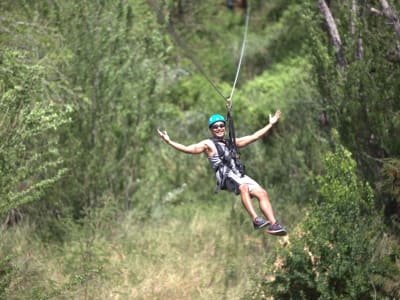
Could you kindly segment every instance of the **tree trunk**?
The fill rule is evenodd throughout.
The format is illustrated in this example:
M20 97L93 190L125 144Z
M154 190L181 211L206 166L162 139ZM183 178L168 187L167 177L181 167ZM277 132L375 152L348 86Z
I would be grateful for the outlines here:
M336 55L338 62L338 63L342 70L344 70L346 64L345 61L343 47L341 39L339 33L337 29L337 26L329 8L325 0L318 0L318 3L321 11L323 15L324 16L328 26L330 36L334 46Z
M352 0L351 16L350 25L350 32L354 42L354 45L356 45L356 59L360 61L363 57L363 41L360 35L360 33L357 37L356 28L356 23L357 18L359 15L358 11L359 11L357 4L357 0Z
M398 38L400 39L400 21L398 17L394 11L390 6L387 0L380 0L380 3L382 7L382 11L379 10L374 8L371 8L371 12L375 13L376 14L381 15L387 18L393 26Z

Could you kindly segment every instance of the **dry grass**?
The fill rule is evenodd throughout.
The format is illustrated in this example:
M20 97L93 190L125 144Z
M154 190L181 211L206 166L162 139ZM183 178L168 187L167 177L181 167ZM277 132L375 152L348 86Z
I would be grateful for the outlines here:
M237 218L244 220L243 224L232 218L232 208L228 203L224 209L221 205L199 207L189 206L174 209L173 213L164 216L163 221L158 224L138 224L133 215L114 227L111 235L96 231L94 236L81 237L60 247L39 244L33 245L26 242L26 237L22 233L14 241L19 247L15 253L19 261L28 260L36 263L31 265L32 270L30 280L24 291L12 291L11 296L16 299L25 295L31 295L39 285L45 295L56 286L59 291L53 299L136 299L140 300L155 299L242 299L251 287L254 276L262 272L261 268L277 239L262 232L254 232L248 219L240 205L233 210ZM73 285L74 276L89 272L96 267L99 272L93 272ZM19 275L22 279L24 265L21 262ZM50 288L49 282L53 282L53 288Z
M221 224L220 220L227 220L229 216L223 211L215 212L196 212L188 223L184 220L174 219L168 220L157 229L144 226L131 225L127 221L124 231L124 258L119 262L125 271L125 284L115 289L125 294L114 299L237 299L242 298L251 285L251 278L262 264L266 255L262 239L267 237L261 232L254 234L250 226L240 226L233 231L228 228L229 222ZM126 251L129 247L132 251Z

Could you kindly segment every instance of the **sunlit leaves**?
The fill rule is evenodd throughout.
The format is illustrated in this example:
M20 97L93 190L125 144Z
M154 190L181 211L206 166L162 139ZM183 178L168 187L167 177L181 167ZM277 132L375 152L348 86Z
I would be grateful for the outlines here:
M1 179L0 184L0 215L27 203L37 201L44 192L62 177L66 170L62 165L63 161L57 148L57 138L56 131L69 122L70 106L65 106L52 99L42 98L49 94L45 93L47 77L43 66L30 63L27 56L17 51L5 50L2 54L0 80L1 93L0 104L0 118L1 122L0 135L1 139L0 152L1 161L0 168Z

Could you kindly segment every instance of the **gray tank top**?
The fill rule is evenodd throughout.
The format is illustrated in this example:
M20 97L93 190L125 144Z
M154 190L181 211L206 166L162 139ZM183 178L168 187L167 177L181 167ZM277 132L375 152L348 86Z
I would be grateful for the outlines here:
M221 157L219 156L218 151L213 141L212 146L212 147L215 153L214 156L208 158L209 163L212 168L212 169L217 170L222 163L223 163ZM221 146L224 151L228 150L227 149L226 145L225 145L222 143L220 143Z
M238 171L234 162L232 158L228 167L223 161L222 158L219 154L214 142L213 141L212 146L215 152L215 155L211 157L207 157L210 165L215 171L219 169L222 164L224 167L224 171L222 172L226 172L233 171L236 175L236 173L239 174L239 171ZM230 153L228 147L223 143L219 143L219 144L224 152L225 153L224 157L229 157Z

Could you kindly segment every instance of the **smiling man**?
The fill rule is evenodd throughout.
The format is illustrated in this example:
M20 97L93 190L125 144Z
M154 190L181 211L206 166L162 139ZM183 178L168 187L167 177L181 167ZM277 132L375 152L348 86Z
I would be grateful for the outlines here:
M267 228L268 233L276 235L285 235L286 231L276 219L266 190L250 177L244 174L244 169L239 160L232 153L232 145L225 139L226 129L226 122L223 116L218 114L213 114L208 121L208 126L212 137L195 144L188 145L188 146L172 141L166 131L162 131L157 129L160 136L165 142L177 150L187 153L194 154L205 153L212 168L215 169L218 188L232 192L241 195L242 202L252 220L255 229ZM281 111L277 111L273 116L269 115L269 123L261 129L250 135L234 139L237 148L242 148L258 140L268 132L278 121L281 115ZM258 216L252 204L252 197L258 198L259 206L264 216Z

